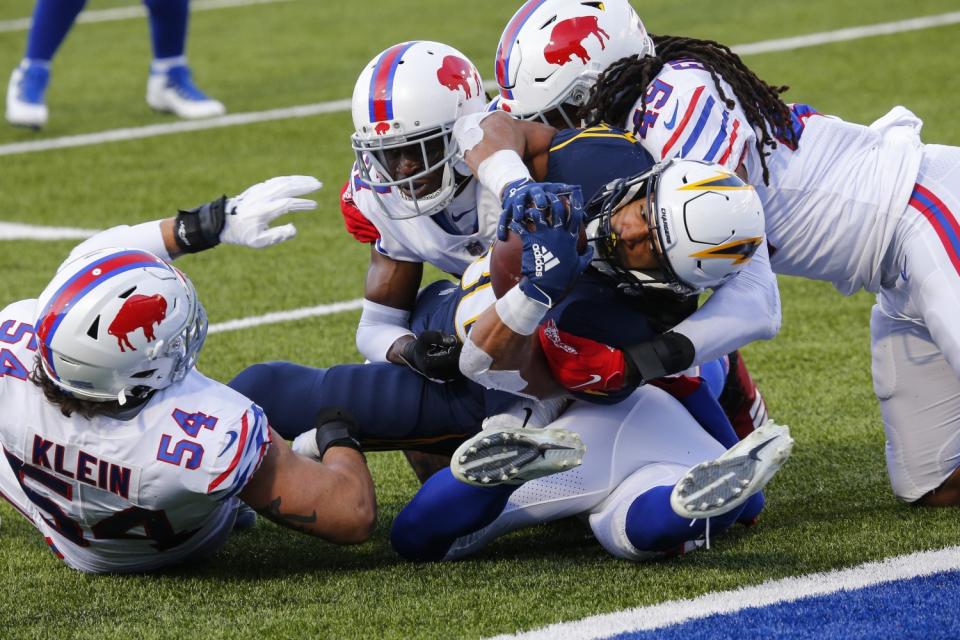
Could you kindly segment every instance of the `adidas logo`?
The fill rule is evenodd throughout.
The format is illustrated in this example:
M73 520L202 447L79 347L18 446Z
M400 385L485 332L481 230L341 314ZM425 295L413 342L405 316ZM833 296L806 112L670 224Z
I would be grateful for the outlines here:
M543 274L559 264L559 259L554 256L550 250L543 247L537 243L534 243L531 248L534 259L535 277L541 277Z

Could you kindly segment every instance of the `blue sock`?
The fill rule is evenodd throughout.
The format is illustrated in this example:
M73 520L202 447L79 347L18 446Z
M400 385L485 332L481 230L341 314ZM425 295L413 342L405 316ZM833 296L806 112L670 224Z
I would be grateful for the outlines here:
M154 59L173 58L183 56L185 52L189 13L188 0L143 0L149 11L149 21Z
M708 387L710 392L713 397L718 399L723 391L726 381L728 366L725 366L726 356L720 358L706 363L700 366L699 374Z
M754 519L758 517L765 505L765 498L762 491L752 495L744 504L736 521L745 524L751 524Z
M448 467L438 472L431 477L396 517L391 528L390 539L392 546L397 553L406 559L416 561L437 561L443 559L452 545L459 537L478 531L492 522L501 514L509 498L519 486L503 485L488 487L471 486L456 480Z
M677 548L684 542L697 539L704 534L706 527L706 519L697 519L691 526L691 521L676 514L670 506L670 496L673 486L653 487L636 498L628 509L626 519L626 534L632 545L642 551L670 551ZM710 535L718 534L725 530L737 520L744 508L743 506L727 513L710 519Z
M86 4L86 0L38 0L35 6L29 34L25 58L32 60L50 62L67 35L75 21L77 16Z
M728 449L738 443L739 439L730 422L716 398L712 394L707 384L701 384L697 389L685 397L678 399L703 428L708 433Z

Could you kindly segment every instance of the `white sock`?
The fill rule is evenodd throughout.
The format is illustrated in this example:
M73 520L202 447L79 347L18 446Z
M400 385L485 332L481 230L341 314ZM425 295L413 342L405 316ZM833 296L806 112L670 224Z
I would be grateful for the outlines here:
M166 74L173 66L186 66L186 56L184 55L174 57L154 59L151 64L151 74Z

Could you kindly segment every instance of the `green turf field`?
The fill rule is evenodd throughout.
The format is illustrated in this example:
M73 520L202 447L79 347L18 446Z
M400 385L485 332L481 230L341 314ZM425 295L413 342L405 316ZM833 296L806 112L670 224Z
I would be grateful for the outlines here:
M150 577L90 577L72 572L55 560L33 528L5 504L0 504L0 638L251 638L255 637L372 638L477 638L579 617L955 544L960 535L956 510L922 510L896 503L889 489L883 457L883 435L870 381L868 314L873 298L864 294L844 299L826 284L780 278L784 326L777 340L748 347L745 354L777 421L790 425L797 442L792 460L768 489L768 507L759 526L716 538L711 549L672 561L635 565L608 557L578 522L567 521L510 535L468 562L417 567L398 560L386 544L389 523L418 485L399 454L371 454L380 507L377 532L371 542L344 550L260 522L254 532L237 537L210 563ZM0 221L97 228L158 218L278 174L310 173L327 183L315 212L297 214L297 240L262 252L225 247L180 261L200 291L212 323L360 297L369 250L351 239L341 225L337 195L352 162L349 113L339 113L43 152L0 155ZM198 83L236 114L348 98L362 65L381 49L404 39L445 40L473 58L488 80L499 34L519 3L513 1L387 0L347 3L295 0L197 13L192 16L189 53ZM959 145L960 129L955 116L960 24L744 58L764 79L793 87L787 97L851 120L870 122L896 104L906 104L925 120L925 141ZM41 134L0 125L0 145L174 121L149 111L143 98L150 53L145 19L78 25L55 62L48 100L51 122ZM784 0L645 0L640 8L649 30L714 38L733 45L959 10L958 0L810 0L800 3ZM212 335L200 361L203 372L223 380L258 360L289 359L319 366L358 360L353 338L358 313L348 313ZM0 241L0 305L38 294L74 242ZM25 31L0 32L0 77L5 79L24 51ZM3 0L0 22L30 15L32 0ZM127 5L134 0L91 0L88 10Z

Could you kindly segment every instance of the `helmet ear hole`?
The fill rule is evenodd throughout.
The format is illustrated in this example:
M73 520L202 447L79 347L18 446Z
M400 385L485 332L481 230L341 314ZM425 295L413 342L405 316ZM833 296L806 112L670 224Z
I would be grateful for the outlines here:
M87 331L87 335L95 340L99 339L98 338L98 334L99 328L100 316L98 315L91 324Z

